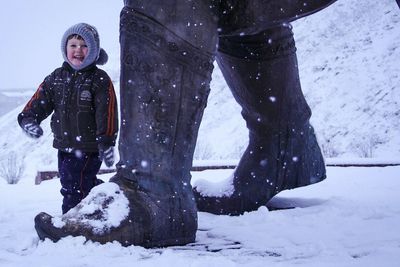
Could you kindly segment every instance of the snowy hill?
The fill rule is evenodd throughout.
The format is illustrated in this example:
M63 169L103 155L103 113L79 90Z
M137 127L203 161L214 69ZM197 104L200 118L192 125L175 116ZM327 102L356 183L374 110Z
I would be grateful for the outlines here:
M367 0L362 2L355 0L341 0L330 7L314 15L297 21L293 24L298 51L299 64L302 86L313 112L312 122L326 157L353 157L400 158L400 95L397 90L400 86L400 66L398 62L400 58L400 12L394 0ZM229 159L237 160L247 144L247 130L240 114L240 108L235 102L217 67L213 75L212 88L208 104L200 130L197 148L195 154L196 159L214 160ZM38 141L31 140L24 135L18 127L15 118L22 107L21 105L0 118L0 128L8 130L0 132L1 147L0 156L3 161L11 151L17 152L18 156L24 159L25 171L34 173L38 169L56 169L56 151L51 148L52 137L48 121L42 123L46 135ZM114 80L118 81L118 57L114 57L105 67Z
M313 112L312 122L315 128L325 155L329 157L400 157L400 63L400 11L394 0L368 0L364 1L350 0L340 0L332 6L316 14L297 21L293 25L297 47L302 87ZM233 100L228 89L224 83L220 73L215 71L211 93L199 136L198 158L211 158L215 159L238 158L247 144L247 132L240 114L240 109Z

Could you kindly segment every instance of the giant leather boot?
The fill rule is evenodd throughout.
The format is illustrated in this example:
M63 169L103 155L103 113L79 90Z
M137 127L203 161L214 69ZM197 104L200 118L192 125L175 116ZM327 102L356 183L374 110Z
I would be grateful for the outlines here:
M83 217L67 215L62 218L64 226L60 227L55 226L50 215L41 212L35 219L35 227L41 239L48 238L54 241L68 235L85 237L89 240L100 242L119 241L123 246L136 245L147 247L155 247L187 244L194 241L197 228L197 211L190 181L190 172L198 130L207 99L213 66L213 56L198 49L155 21L125 6L121 14L121 117L120 138L119 143L120 161L117 165L117 173L110 181L118 185L129 202L129 215L117 226L101 232L84 223L84 219L95 219L101 222L102 214L96 211ZM79 209L85 209L80 204L73 213L79 214ZM107 198L103 205L107 205L114 200Z
M301 90L299 79L295 45L292 32L290 27L280 26L265 31L257 35L240 37L224 37L220 39L217 61L226 80L236 100L242 106L242 114L249 130L249 143L233 175L233 189L218 196L208 195L199 188L194 188L198 210L219 214L239 215L244 212L255 210L264 205L276 194L281 191L311 184L321 181L325 178L325 170L323 158L312 127L309 122L311 112Z

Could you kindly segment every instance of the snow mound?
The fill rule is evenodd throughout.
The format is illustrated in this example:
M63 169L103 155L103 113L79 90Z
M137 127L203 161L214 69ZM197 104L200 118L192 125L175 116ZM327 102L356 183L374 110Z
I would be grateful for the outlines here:
M217 197L224 197L224 196L228 197L232 195L234 191L233 178L233 171L231 175L226 178L222 179L219 176L219 179L208 179L204 178L194 179L192 181L192 185L202 196ZM207 171L203 172L206 173L210 173Z

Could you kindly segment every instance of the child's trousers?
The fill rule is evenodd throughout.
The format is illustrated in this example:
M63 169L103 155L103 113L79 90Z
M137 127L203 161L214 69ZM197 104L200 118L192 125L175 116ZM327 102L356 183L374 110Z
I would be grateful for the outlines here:
M59 150L58 155L58 169L60 177L60 180L62 187L60 191L63 196L62 210L63 214L67 212L78 204L82 199L86 197L92 188L103 181L98 180L96 176L100 168L102 162L99 158L99 153L68 153Z

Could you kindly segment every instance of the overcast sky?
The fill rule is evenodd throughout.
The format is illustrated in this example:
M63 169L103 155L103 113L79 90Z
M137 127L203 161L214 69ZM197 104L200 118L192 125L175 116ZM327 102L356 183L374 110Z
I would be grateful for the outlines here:
M9 88L36 88L44 78L63 63L60 46L61 37L68 27L79 22L86 22L97 27L101 40L101 45L108 53L111 61L119 56L118 30L119 24L119 14L123 4L123 0L40 0L36 1L28 0L7 0L2 3L0 10L0 57L1 61L0 68L0 89Z

